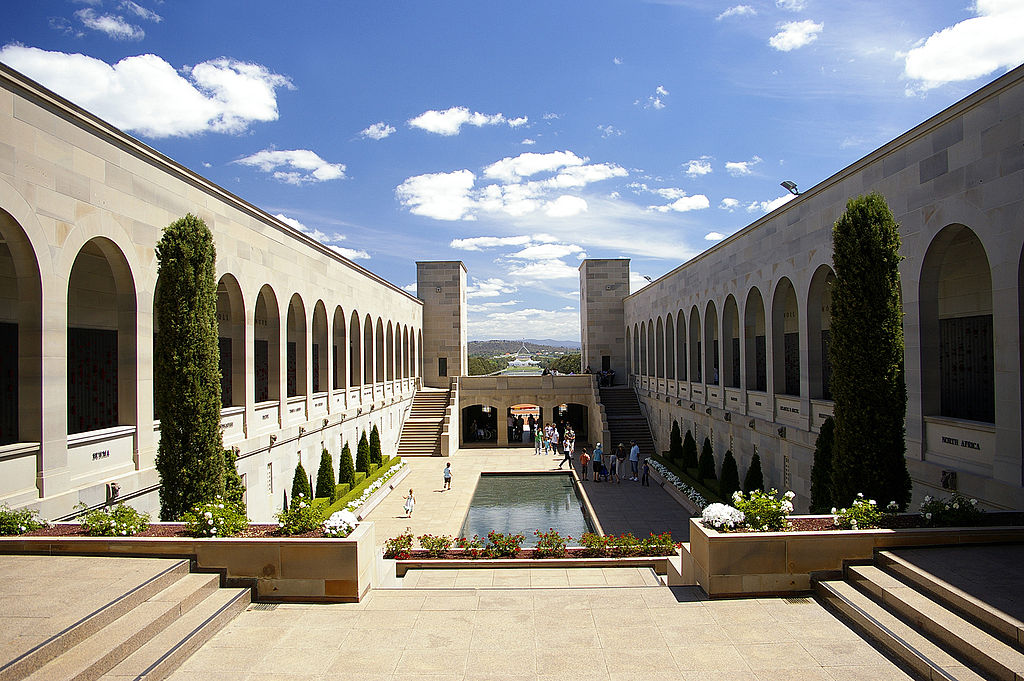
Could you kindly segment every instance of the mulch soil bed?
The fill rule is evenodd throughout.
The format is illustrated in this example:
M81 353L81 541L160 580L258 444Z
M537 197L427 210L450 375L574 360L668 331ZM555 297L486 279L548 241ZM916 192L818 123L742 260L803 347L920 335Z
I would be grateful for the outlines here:
M798 516L790 519L790 531L824 531L837 529L831 517L816 518L814 517ZM1024 513L1018 512L988 512L983 515L978 525L983 527L1004 526L1019 526L1024 525ZM919 514L900 514L886 521L882 527L890 529L912 529L928 527Z
M474 558L468 555L461 549L450 550L439 556L430 556L426 550L420 549L413 549L401 560L478 560L491 559L482 553ZM500 556L500 560L536 559L533 548L526 548L519 551L513 556ZM570 558L574 559L592 557L584 555L585 549L578 547L566 547L567 555L560 558ZM621 556L627 558L653 558L665 556L652 556L639 555ZM602 556L606 558L615 556Z

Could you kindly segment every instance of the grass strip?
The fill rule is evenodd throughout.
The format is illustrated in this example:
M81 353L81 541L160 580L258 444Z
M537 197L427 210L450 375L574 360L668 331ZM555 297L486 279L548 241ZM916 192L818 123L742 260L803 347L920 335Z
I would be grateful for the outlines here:
M375 480L383 476L393 466L401 461L400 457L396 456L381 460L384 461L377 468L372 475L366 476L360 482L359 477L362 473L356 473L357 484L350 490L342 496L336 499L334 503L327 506L325 510L325 517L328 517L335 512L344 509L349 502L357 499L370 484ZM330 499L324 498L318 499L313 503L319 502L326 506Z

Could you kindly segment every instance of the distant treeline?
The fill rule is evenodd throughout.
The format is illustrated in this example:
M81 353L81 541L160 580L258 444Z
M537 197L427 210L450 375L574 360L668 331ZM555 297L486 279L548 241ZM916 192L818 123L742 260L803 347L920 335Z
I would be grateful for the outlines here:
M523 341L507 340L489 340L487 341L469 341L467 345L467 351L470 356L492 357L505 354L516 353L523 345ZM527 342L525 347L532 353L562 353L579 352L578 348L564 347L545 345Z

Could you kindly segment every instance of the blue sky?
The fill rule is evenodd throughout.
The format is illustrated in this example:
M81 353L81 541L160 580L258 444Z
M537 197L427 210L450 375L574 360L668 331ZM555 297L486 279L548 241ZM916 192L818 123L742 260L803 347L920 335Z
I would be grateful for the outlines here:
M464 260L469 271L470 338L579 338L578 266L583 257L630 257L634 290L780 205L788 196L778 183L786 178L807 189L1024 60L1024 0L863 0L619 1L495 2L232 2L136 0L37 0L8 4L0 31L0 59L208 178L324 242L396 284L415 290L415 260Z

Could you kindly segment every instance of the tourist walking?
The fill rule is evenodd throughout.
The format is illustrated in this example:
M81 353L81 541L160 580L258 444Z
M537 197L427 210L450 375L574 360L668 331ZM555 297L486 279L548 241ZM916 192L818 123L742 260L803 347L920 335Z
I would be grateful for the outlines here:
M559 433L557 428L553 428L552 431L551 442L551 446L552 452L555 456L559 455Z
M629 457L632 475L631 480L636 482L638 479L639 457L640 450L638 445L635 441L631 441L631 447Z
M570 426L566 431L563 445L563 449L569 453L570 455L574 453L575 447L575 432Z
M563 448L564 455L562 459L558 466L559 469L562 469L562 465L567 462L569 463L569 468L572 469L572 456L573 452L570 447L567 446Z
M620 442L617 446L616 454L615 452L618 477L618 483L621 484L622 478L627 475L626 467L627 455L623 443Z
M650 486L649 479L650 466L649 462L649 458L645 458L643 464L642 469L642 473L641 482L642 486Z
M410 488L408 496L405 499L404 505L404 509L407 515L406 516L407 518L411 518L414 508L415 504L415 500L412 487Z
M447 462L443 474L443 484L444 482L443 490L451 490L451 482L452 476L451 463Z
M595 482L600 481L601 477L601 470L603 454L601 443L597 443L593 451L592 462Z
M540 455L544 448L544 436L543 432L537 432L534 440L535 450L535 455Z

